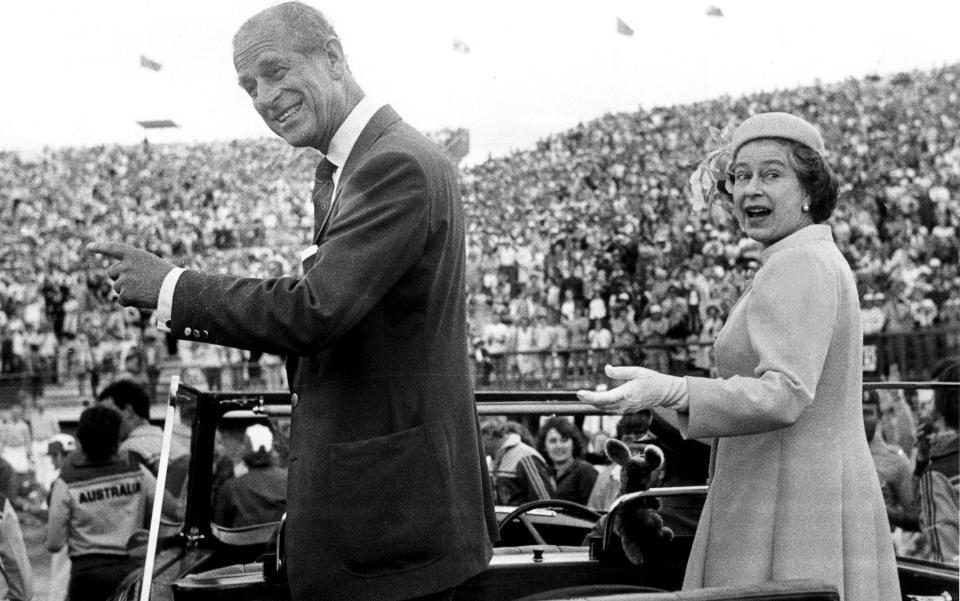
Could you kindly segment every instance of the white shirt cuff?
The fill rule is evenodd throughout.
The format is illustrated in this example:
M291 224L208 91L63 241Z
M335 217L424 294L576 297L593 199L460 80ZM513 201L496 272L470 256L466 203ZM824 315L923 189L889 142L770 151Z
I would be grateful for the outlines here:
M314 255L318 252L318 245L314 244L302 250L300 254L300 260L301 264L306 260Z
M173 296L178 279L185 269L177 267L171 270L165 277L160 289L156 313L158 330L164 332L170 333L170 321L172 318L172 312Z

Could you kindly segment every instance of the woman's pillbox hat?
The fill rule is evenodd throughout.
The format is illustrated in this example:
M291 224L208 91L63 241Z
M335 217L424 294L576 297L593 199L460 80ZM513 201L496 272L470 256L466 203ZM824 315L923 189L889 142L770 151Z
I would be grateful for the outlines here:
M810 148L823 157L825 153L824 143L818 131L808 122L792 114L781 112L769 112L755 115L747 119L735 130L731 143L732 152L730 156L735 157L739 149L746 143L753 140L763 138L780 138L798 142Z

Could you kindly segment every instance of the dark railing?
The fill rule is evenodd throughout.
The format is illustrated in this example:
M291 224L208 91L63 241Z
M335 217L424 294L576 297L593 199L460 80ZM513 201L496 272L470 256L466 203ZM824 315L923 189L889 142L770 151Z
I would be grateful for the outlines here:
M675 342L670 344L625 346L606 349L573 348L562 350L532 351L491 354L481 361L470 361L476 390L565 390L594 387L608 381L603 372L603 365L641 365L676 375L710 375L712 366L712 343ZM893 364L899 365L901 379L924 380L930 376L930 370L939 359L953 356L960 357L960 325L948 328L930 328L904 333L885 333L864 337L864 380L882 380ZM203 390L278 390L286 387L285 373L282 363L254 365L243 363L218 366L185 364L177 361L166 361L152 380L144 376L144 382L150 381L155 397L165 391L171 375L180 375L184 382ZM84 382L82 395L75 375L57 374L53 369L39 372L0 373L0 407L8 407L20 397L31 398L47 387L76 392L73 397L91 398L89 378ZM100 386L109 383L116 374L104 371L100 376Z

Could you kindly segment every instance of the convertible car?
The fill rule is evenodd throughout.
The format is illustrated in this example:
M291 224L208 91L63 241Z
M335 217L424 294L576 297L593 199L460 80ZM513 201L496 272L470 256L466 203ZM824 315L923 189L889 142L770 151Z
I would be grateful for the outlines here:
M170 458L161 466L158 483L180 497L185 506L183 523L164 523L156 510L145 551L147 567L116 596L120 599L148 598L140 587L148 587L150 599L184 601L222 599L233 601L289 599L283 553L284 521L234 528L214 523L211 500L217 462L239 456L245 427L253 423L265 423L279 433L277 451L283 455L282 434L289 431L290 395L282 393L204 392L182 385L175 379L171 386L165 432L166 450L174 437L188 443L190 454ZM601 515L588 508L564 501L540 501L517 507L498 507L502 539L487 571L462 584L455 592L456 600L522 601L577 599L604 601L687 599L703 601L788 599L795 600L840 599L834 586L813 580L781 581L765 585L679 591L693 537L679 534L661 552L638 567L628 562L608 519L606 528L590 534ZM573 392L477 392L477 404L480 415L584 415L597 413L594 408L577 402ZM907 557L898 557L899 576L904 600L958 600L958 567ZM678 497L693 500L705 498L707 486L688 486L676 488L656 488L619 498L608 512L613 515L636 496ZM864 386L918 388L944 386L937 383L877 383Z

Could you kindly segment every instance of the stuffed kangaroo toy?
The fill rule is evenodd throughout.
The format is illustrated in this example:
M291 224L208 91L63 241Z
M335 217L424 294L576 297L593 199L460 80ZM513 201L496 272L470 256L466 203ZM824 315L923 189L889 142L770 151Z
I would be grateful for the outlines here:
M621 507L614 517L613 531L619 536L624 553L631 563L638 566L644 564L644 549L652 549L672 540L674 535L670 528L664 526L663 520L657 511L661 508L660 501L654 497L644 497L632 501ZM664 458L662 450L651 444L646 445L640 453L632 455L629 447L618 439L608 439L605 446L606 453L612 461L621 466L621 495L649 489L653 481L654 472L663 464ZM602 519L609 519L609 514Z

